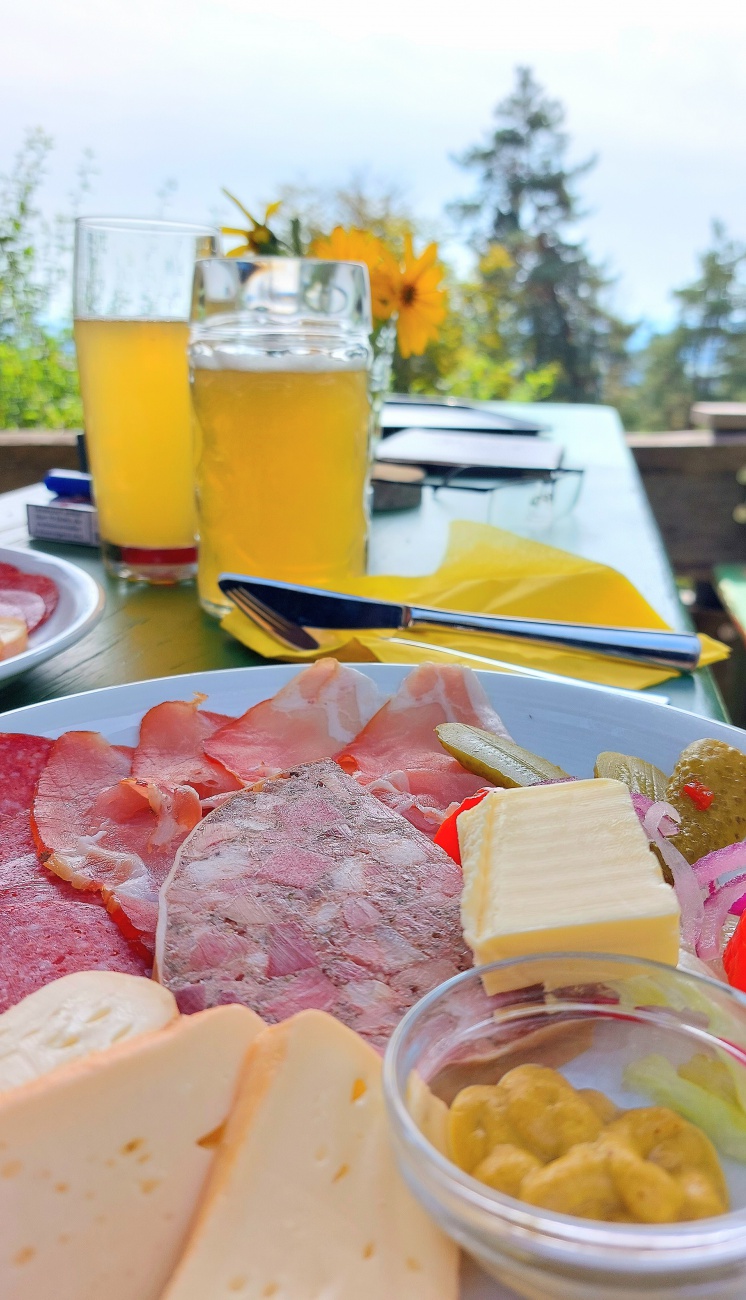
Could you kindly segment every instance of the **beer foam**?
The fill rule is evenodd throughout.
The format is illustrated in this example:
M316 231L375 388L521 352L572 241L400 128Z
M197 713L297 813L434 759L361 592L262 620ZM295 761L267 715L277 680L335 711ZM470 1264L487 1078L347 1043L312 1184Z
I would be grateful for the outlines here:
M190 364L194 369L295 373L341 371L366 371L369 366L369 356L360 349L357 355L342 355L338 353L298 352L278 348L261 352L250 352L241 347L228 344L216 345L205 340L198 340L189 348Z

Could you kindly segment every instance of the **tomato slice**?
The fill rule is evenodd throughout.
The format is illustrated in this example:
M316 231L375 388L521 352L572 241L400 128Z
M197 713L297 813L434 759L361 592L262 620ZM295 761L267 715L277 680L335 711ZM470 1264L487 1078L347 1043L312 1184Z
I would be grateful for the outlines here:
M467 797L443 822L434 838L434 842L440 846L457 864L461 865L461 860L457 826L457 820L461 813L478 805L491 790L491 786L478 791L472 796Z

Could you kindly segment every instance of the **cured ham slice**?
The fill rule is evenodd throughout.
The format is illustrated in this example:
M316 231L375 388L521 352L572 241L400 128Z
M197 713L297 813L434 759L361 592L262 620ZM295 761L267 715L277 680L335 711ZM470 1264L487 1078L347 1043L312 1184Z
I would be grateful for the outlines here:
M53 742L40 737L8 734L0 735L0 1013L45 984L65 974L83 970L100 969L144 975L149 963L116 927L97 894L82 894L47 871L39 862L32 837L29 813L34 787L47 760Z
M201 817L199 796L193 788L130 778L131 751L110 745L102 736L93 732L68 732L55 741L39 780L33 806L33 825L43 860L50 870L80 890L99 890L114 919L128 937L140 939L146 949L152 951L159 886L172 865L176 849Z
M296 676L273 697L253 707L240 717L219 730L204 743L205 751L245 783L281 772L292 766L330 757L353 739L375 713L381 702L380 693L369 678L333 659L322 659Z
M485 785L484 779L467 772L438 742L435 728L445 721L467 723L506 737L508 733L498 714L494 711L476 675L472 670L455 665L441 666L422 664L407 676L394 697L381 708L349 746L335 757L344 770L354 775L371 791L428 834L435 834L449 805L459 803Z
M196 790L201 799L210 799L214 796L241 789L241 782L218 761L204 753L204 743L219 729L234 720L219 715L201 711L198 702L169 701L151 708L143 717L140 728L139 742L132 759L132 777L160 782L173 786L190 785Z
M23 589L5 588L0 585L0 616L8 618L19 618L24 621L28 632L33 631L45 621L46 615L46 608L43 599L34 592Z
M185 841L162 888L156 944L156 975L175 995L182 1011L194 1011L226 1002L240 1001L270 1021L278 1021L308 1006L329 1011L381 1049L406 1009L438 983L471 965L460 927L461 872L446 854L332 763L328 761L308 765L234 796L207 817Z
M57 607L59 596L58 588L53 580L45 575L37 573L27 573L12 565L0 562L0 588L7 592L13 590L34 593L42 600L44 607L44 614L37 626L48 619Z

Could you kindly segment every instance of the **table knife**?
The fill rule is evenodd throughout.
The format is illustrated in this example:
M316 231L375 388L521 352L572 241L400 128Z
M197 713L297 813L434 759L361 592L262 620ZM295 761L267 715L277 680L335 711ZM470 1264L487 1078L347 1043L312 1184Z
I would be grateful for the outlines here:
M697 635L654 629L614 627L472 613L377 600L300 585L233 573L223 573L219 579L220 590L250 617L277 638L295 648L310 650L318 648L318 642L306 629L410 629L420 626L445 627L490 633L678 671L690 671L697 667L701 649Z

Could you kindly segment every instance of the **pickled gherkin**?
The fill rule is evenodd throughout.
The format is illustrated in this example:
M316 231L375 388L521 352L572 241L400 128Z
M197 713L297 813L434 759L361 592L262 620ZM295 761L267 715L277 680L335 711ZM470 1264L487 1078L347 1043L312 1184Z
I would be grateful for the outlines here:
M460 723L445 723L436 727L436 733L442 746L468 770L500 787L507 788L528 786L545 782L573 779L564 770L507 739L490 732Z
M618 780L627 786L631 793L639 793L656 802L666 799L668 778L659 768L640 758L611 751L606 751L598 755L594 768L594 777Z
M669 781L665 798L681 816L680 828L674 844L689 862L693 863L706 854L746 838L746 755L724 742L713 739L702 739L692 743L682 751ZM707 800L700 800L700 794L704 794Z

